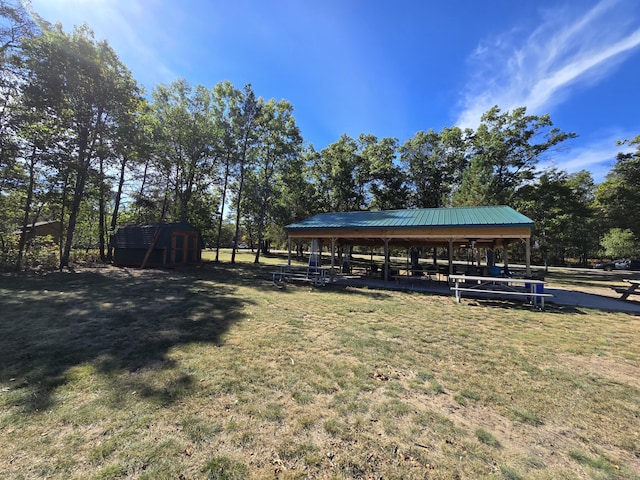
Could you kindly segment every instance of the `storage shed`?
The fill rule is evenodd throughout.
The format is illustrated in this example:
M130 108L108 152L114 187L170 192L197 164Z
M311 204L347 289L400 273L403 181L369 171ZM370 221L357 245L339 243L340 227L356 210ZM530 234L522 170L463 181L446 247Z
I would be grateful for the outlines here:
M54 243L59 244L61 233L61 221L42 221L27 225L24 229L27 241L37 237L51 236ZM13 232L14 235L21 235L22 229Z
M114 265L119 266L154 267L176 267L200 262L203 242L199 229L187 223L164 223L166 224L134 225L120 227L111 238L110 243L114 250Z

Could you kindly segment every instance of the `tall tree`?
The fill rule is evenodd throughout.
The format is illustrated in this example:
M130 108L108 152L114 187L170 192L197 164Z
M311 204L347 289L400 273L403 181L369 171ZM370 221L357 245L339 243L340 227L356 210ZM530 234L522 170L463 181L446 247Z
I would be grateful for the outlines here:
M297 222L314 214L318 211L314 187L310 180L311 176L309 171L310 163L309 156L314 154L313 147L309 146L299 154L292 158L284 165L280 175L280 183L274 187L279 190L274 197L274 203L271 214L274 222L269 226L269 236L281 244L285 244L287 237L283 227L291 223Z
M322 150L314 159L312 170L313 179L323 211L346 211L363 210L368 208L368 201L366 180L369 174L369 166L360 154L358 143L348 135L342 135L340 139Z
M589 238L599 238L590 231L593 227L590 221L592 217L591 207L593 184L590 174L583 172L570 175L563 171L551 169L542 173L537 181L528 184L520 190L517 207L534 221L533 235L535 251L539 252L545 265L552 264L560 265L564 264L568 255L576 255L584 266L588 255L598 243L588 242Z
M26 241L25 228L31 217L31 209L36 186L36 170L41 162L34 148L29 146L21 137L20 131L26 124L26 115L21 106L21 90L28 73L23 67L23 59L22 42L38 33L38 28L20 2L11 2L0 0L0 232L10 230L18 223L20 212L23 212L21 224L23 231L19 241L17 267L20 268Z
M408 191L405 181L405 174L396 161L398 150L398 141L394 138L385 138L379 139L372 135L360 135L361 155L364 159L364 164L368 165L368 179L364 178L361 180L368 183L369 208L373 209L385 210L406 208L408 200Z
M554 127L549 115L527 115L525 106L504 112L495 106L482 116L480 124L470 140L470 166L464 173L461 186L454 199L457 204L502 205L512 205L518 189L534 178L536 165L545 154L564 141L577 136L573 133L565 133Z
M239 239L242 211L243 190L247 169L251 167L257 154L258 136L256 125L262 105L262 101L256 98L250 84L247 84L244 88L242 95L236 98L232 105L232 127L234 140L232 145L238 170L235 193L235 231L231 257L231 263L235 263L236 251Z
M616 163L611 171L607 175L605 181L598 186L596 192L596 205L607 228L631 229L636 238L640 238L640 134L632 140L620 142L620 146L626 144L636 148L630 152L618 154Z
M465 166L465 157L467 146L465 135L469 135L456 127L446 128L441 132L436 132L432 130L418 132L411 138L404 143L401 149L401 161L406 170L410 189L410 205L419 208L432 208L441 207L449 204L451 194Z
M74 180L73 196L70 208L64 248L60 261L60 267L68 266L76 223L90 169L96 158L96 149L99 138L107 134L109 125L117 123L119 115L127 115L130 109L123 107L139 97L139 90L129 71L120 61L106 41L96 42L92 32L86 27L76 28L72 34L66 34L60 26L45 30L43 34L25 42L26 66L30 72L29 81L24 90L24 107L41 112L43 117L54 119L66 132L69 156L64 160L73 168Z
M238 90L228 81L218 83L214 88L213 93L213 98L217 105L218 114L215 119L220 133L219 143L217 145L221 162L221 169L218 180L220 197L219 207L216 212L217 218L216 250L215 257L215 262L219 262L219 251L221 246L225 209L231 181L235 170L237 158L235 147L235 142L233 122L233 107L238 98L243 94Z
M125 118L117 125L110 151L113 163L112 167L117 171L116 188L108 229L109 234L114 233L118 224L119 214L128 170L133 171L140 167L152 155L153 147L152 137L153 127L153 118L150 112L150 107L146 99L140 97L135 105L134 115ZM112 261L112 248L109 242L105 261ZM104 240L101 236L101 244L104 244Z
M274 193L278 191L274 186L281 182L281 177L286 165L300 154L300 148L302 141L293 113L293 106L285 100L276 101L270 100L262 106L257 126L259 142L255 165L258 190L257 245L254 262L259 263L261 249L263 242L263 234L267 218L268 210L272 202Z
M605 255L612 258L636 257L640 251L638 247L638 241L636 236L630 229L612 228L602 238L601 242Z
M573 213L569 231L569 253L579 259L579 263L584 267L588 267L588 260L597 252L599 235L603 227L596 215L594 204L596 187L592 176L586 169L568 175L567 183L572 192L572 200L571 204Z
M195 191L211 185L218 152L215 147L219 133L216 129L214 104L209 90L201 85L193 87L185 80L181 79L169 85L160 85L153 92L153 111L157 121L158 165L166 179L174 210L170 216L179 221L188 221L188 210Z

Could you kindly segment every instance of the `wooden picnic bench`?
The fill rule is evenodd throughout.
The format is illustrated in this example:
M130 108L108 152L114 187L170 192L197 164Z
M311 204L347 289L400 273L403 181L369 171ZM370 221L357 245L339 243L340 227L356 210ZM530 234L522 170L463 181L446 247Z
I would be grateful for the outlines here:
M615 291L621 294L620 300L625 300L631 295L640 295L640 290L637 290L640 285L640 279L625 279L626 283L627 282L631 284L627 287L610 287Z
M535 307L540 299L540 308L544 311L544 298L554 297L552 294L539 291L539 286L543 288L545 283L543 280L506 277L493 277L460 275L450 275L449 279L455 283L449 288L455 293L456 301L460 303L463 292L472 293L477 293L500 296L520 296L529 298Z

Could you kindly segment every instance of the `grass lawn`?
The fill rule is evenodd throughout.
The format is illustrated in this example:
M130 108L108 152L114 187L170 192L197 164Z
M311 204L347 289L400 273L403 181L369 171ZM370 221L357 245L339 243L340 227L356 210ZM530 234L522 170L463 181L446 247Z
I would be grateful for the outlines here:
M224 262L183 270L143 270L100 267L36 276L0 275L0 469L2 478L110 479L123 478L158 479L328 478L441 479L640 479L640 316L552 306L542 313L513 302L467 300L459 305L449 296L329 286L322 288L293 283L279 288L270 282L271 265L253 265L251 252L240 252L236 266ZM282 263L282 259L264 258L265 263Z

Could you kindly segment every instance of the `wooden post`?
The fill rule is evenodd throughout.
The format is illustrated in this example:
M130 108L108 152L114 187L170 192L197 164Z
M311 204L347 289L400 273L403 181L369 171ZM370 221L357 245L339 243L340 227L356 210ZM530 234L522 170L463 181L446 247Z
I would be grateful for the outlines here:
M330 280L333 284L334 279L334 275L335 257L335 244L336 238L332 236L331 241L331 269Z
M449 275L453 275L453 239L449 239L448 255L449 265Z
M529 276L531 275L531 267L530 263L531 259L531 250L530 237L525 238L526 258L526 275Z
M508 243L505 241L503 244L503 256L504 266L505 274L508 270L509 259L508 250Z
M385 288L387 284L389 273L389 239L385 237L384 242L384 264L383 269Z

